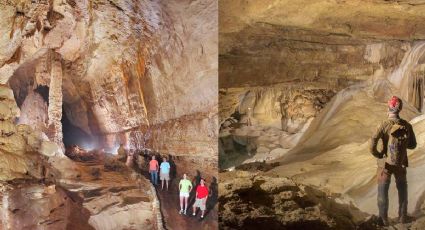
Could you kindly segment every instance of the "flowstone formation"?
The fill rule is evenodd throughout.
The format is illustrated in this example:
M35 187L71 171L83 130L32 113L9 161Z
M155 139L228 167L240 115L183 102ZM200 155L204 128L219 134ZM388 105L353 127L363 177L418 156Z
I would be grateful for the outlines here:
M404 104L401 117L412 123L419 143L423 137L423 130L425 29L418 21L423 20L424 5L414 1L400 1L394 2L378 1L296 1L277 1L223 2L220 6L220 59L220 158L220 167L237 174L254 164L266 164L266 172L247 172L271 180L275 178L289 178L297 184L304 184L329 194L336 194L351 203L370 217L368 225L377 221L371 216L377 213L376 159L368 152L369 139L381 121L387 118L387 102L392 95L402 97ZM419 146L408 154L410 164L407 170L409 198L408 213L417 219L404 226L391 221L392 228L401 229L405 227L414 229L422 228L423 184L421 180L423 147ZM390 199L389 216L394 219L397 215L397 191L393 183L390 188ZM237 207L239 203L229 202L224 198L222 206L230 210ZM254 216L251 211L250 221L261 220L261 215ZM268 223L281 224L286 222L271 218ZM229 222L234 224L243 219L241 215ZM223 226L236 227L222 221ZM307 217L301 221L309 222Z
M146 149L168 156L178 167L177 177L184 173L194 176L200 173L209 178L216 176L217 163L217 151L216 140L218 135L217 112L217 3L213 1L145 1L107 0L91 1L77 0L65 1L59 0L39 1L0 0L0 98L1 127L0 166L0 180L4 186L1 203L2 213L1 220L5 229L28 228L65 229L138 229L141 225L145 229L162 229L162 222L156 194L149 181L113 158L120 144L136 153ZM67 150L76 146L83 148L82 154L71 154L73 161L65 155ZM39 216L27 217L33 209L42 210ZM80 208L82 212L71 212L76 208ZM74 226L74 222L81 222L81 226Z

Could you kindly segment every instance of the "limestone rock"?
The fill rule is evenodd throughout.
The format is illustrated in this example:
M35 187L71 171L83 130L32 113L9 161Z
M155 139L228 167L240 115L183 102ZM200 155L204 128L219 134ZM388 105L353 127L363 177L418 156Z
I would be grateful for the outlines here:
M48 108L47 104L39 93L32 91L30 91L26 98L21 106L21 115L18 120L18 124L23 124L30 125L34 130L38 130L42 131L46 130L48 120L48 116L47 112Z
M328 228L336 228L355 229L355 225L360 225L367 215L351 205L339 204L335 201L335 197L330 196L323 192L310 187L297 184L287 178L281 178L265 176L241 176L239 171L221 173L222 181L219 186L220 198L219 196L221 211L219 217L220 226L224 229L232 229L232 226L236 226L246 229L256 229L266 223L269 229L278 229L306 227L327 229Z
M281 156L283 155L288 151L282 148L275 148L277 149L273 149L270 153L272 155Z
M54 142L48 141L43 141L41 145L40 151L39 149L40 154L42 154L48 157L59 156L63 155L62 149Z
M101 0L92 4L84 0L43 2L8 1L0 3L2 15L0 45L0 78L4 85L8 83L14 91L17 105L22 108L21 123L34 125L35 129L46 133L50 140L60 145L62 141L60 121L63 109L71 124L81 129L89 136L99 140L91 145L105 146L108 151L114 149L119 142L124 142L134 148L150 147L162 152L174 152L180 154L201 155L206 154L216 158L217 146L210 143L217 139L216 127L217 83L217 28L218 20L216 12L218 5L216 1L171 1L167 4L144 0L138 2ZM42 101L34 92L44 87L49 92ZM11 117L7 106L2 105L0 109L7 118ZM185 139L185 147L180 146ZM44 122L47 126L41 130ZM47 111L44 104L48 104ZM174 140L177 135L180 139Z
M259 146L261 147L258 147L256 151L259 153L265 153L270 151L271 150L263 146Z

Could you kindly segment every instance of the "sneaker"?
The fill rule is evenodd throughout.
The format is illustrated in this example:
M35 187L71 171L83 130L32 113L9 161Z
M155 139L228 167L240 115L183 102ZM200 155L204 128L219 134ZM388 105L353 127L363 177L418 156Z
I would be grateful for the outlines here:
M201 219L205 218L203 217L205 216L201 215Z
M179 214L182 214L183 212L182 208L179 212Z
M183 214L186 215L186 211L185 209Z
M196 216L196 213L195 212L191 215Z

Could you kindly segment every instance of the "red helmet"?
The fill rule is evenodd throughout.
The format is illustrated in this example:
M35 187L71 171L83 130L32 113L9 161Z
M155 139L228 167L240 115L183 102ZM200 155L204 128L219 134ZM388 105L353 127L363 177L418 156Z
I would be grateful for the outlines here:
M396 96L392 96L392 97L388 102L388 108L390 112L397 112L401 111L402 107L402 103L403 104L401 99Z

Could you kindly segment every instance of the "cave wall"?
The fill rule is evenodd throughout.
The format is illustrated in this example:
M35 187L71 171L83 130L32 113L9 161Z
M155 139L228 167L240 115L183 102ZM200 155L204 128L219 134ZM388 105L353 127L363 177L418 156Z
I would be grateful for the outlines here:
M383 42L348 38L341 36L299 29L290 29L260 24L242 31L231 38L239 41L233 45L233 41L227 41L234 46L224 48L220 54L220 79L220 88L225 88L245 86L256 86L292 82L318 82L340 86L344 86L354 83L371 79L375 71L381 68L388 69L395 67L400 63L406 50L406 44L398 42L381 43ZM382 45L383 54L376 60L370 58L369 50L377 48ZM224 46L231 46L225 42Z
M48 86L51 92L55 92L58 87L62 89L62 94L51 93L47 102L49 105L45 114L49 114L47 123L43 130L52 139L61 142L59 121L62 115L62 106L55 106L63 103L64 112L71 123L94 137L96 144L113 152L120 143L126 143L130 147L147 147L167 154L215 157L217 150L211 143L216 141L217 87L217 65L218 43L217 30L218 19L216 13L218 4L214 1L140 1L136 2L123 0L113 1L87 1L83 0L30 2L29 1L1 1L1 14L4 18L1 23L0 79L3 84L8 83L14 91L15 99L20 106L37 86Z
M217 58L218 52L218 43L217 28L218 24L217 11L217 1L186 1L187 7L183 8L179 6L182 2L170 2L164 5L170 16L169 20L173 22L174 30L171 34L167 33L161 34L158 44L153 47L155 55L150 66L145 78L142 79L143 90L146 96L145 102L148 112L148 118L150 123L151 139L148 144L152 148L160 152L181 156L200 156L201 158L210 157L217 159L217 124L218 82L217 78L218 64Z
M290 34L283 34L270 29L264 30L259 30L250 31L249 37L245 37L246 43L237 43L228 53L220 54L220 83L220 123L222 123L236 111L241 114L247 114L247 107L253 108L253 117L259 124L275 126L290 132L296 132L302 129L309 119L315 117L337 92L351 85L368 83L384 78L400 64L407 50L411 49L411 44L407 42L394 41L386 42L338 40L331 40L325 35L321 36L316 33L305 35L303 31ZM295 40L297 35L306 40ZM238 35L243 42L242 35ZM278 123L282 117L282 124Z
M219 72L220 104L220 123L224 122L235 111L239 112L245 96L254 90L266 91L270 94L276 95L275 85L286 85L287 92L293 87L300 87L314 85L319 90L337 92L351 85L367 84L387 78L401 63L406 54L417 45L415 40L424 38L424 29L422 24L424 5L413 1L314 1L271 1L221 1L219 7L219 40L219 60L220 68ZM280 103L280 97L274 96L267 102L253 103L254 117L256 111L266 111L265 103L268 107ZM263 125L277 116L288 116L283 110L281 114L272 114L268 112L258 112L257 117L265 117ZM422 106L413 99L408 99L407 93L396 92L418 108ZM420 59L418 65L424 62ZM301 106L306 107L308 103Z

